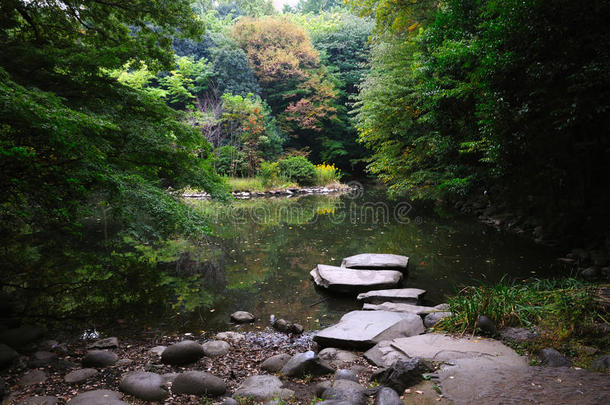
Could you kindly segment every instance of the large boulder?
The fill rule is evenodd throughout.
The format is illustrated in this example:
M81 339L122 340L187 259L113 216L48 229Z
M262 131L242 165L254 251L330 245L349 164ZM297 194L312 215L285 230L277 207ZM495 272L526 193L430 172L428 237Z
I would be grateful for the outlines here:
M380 269L405 271L408 266L409 258L405 256L390 254L383 254L365 253L344 258L341 263L341 267L360 269Z
M118 355L112 352L104 350L92 350L87 352L87 353L82 360L82 365L85 367L107 367L115 364L118 360Z
M227 388L226 383L221 379L209 373L201 371L187 371L180 374L174 379L172 386L172 392L179 394L184 394L205 395L214 397L224 394Z
M329 365L318 357L313 351L308 351L303 353L299 353L293 356L284 366L281 370L281 374L291 377L301 377L308 375L318 376L333 373L334 369Z
M316 285L334 292L343 293L356 293L373 289L382 289L396 287L401 281L403 276L401 272L393 270L359 270L319 264L310 273Z
M204 351L202 346L196 342L191 340L186 340L169 346L162 352L161 359L163 363L175 365L181 365L193 363L197 361L204 356Z
M248 399L255 401L266 401L272 399L288 399L294 397L294 391L288 389L282 388L282 382L278 377L270 375L256 375L246 378L234 393L233 397Z
M280 371L292 357L291 355L287 354L279 354L270 357L264 361L261 365L261 369L271 373L275 373Z
M314 340L322 347L339 347L361 349L367 349L384 340L389 340L397 338L418 335L425 331L421 318L417 315L410 313L383 311L353 311L344 315L338 323L321 331L314 335Z
M96 390L84 392L77 395L67 402L68 405L129 405L128 403L121 400L121 393L115 391L105 390Z
M230 349L230 345L226 342L221 340L215 340L213 341L209 341L203 344L202 347L205 355L209 357L215 357L222 356L228 353Z
M134 396L134 397L148 401L161 401L168 397L169 393L163 377L159 374L148 372L131 372L123 377L119 386L120 390Z
M402 288L398 289L374 290L362 293L357 296L357 300L367 303L376 304L381 304L389 302L396 303L401 303L417 305L421 298L426 292L425 290L414 288Z

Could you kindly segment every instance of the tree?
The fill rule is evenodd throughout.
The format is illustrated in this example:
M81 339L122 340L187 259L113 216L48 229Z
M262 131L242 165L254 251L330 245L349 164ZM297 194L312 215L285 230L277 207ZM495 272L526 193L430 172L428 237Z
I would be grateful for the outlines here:
M321 66L318 54L313 47L307 33L300 27L285 19L267 17L259 19L243 19L234 27L232 34L236 41L245 51L261 87L261 95L269 104L273 113L277 115L280 129L291 136L290 142L298 146L315 143L315 133L320 132L326 123L335 119L336 107L333 102L337 95L336 90L325 69Z

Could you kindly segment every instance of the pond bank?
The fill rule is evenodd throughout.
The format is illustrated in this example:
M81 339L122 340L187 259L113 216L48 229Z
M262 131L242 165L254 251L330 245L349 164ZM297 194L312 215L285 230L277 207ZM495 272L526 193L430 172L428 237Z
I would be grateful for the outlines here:
M299 195L325 195L333 193L339 193L348 192L352 189L349 185L334 183L333 185L325 186L277 188L266 191L240 190L231 192L232 196L237 199L288 197ZM181 195L184 198L202 200L210 199L210 194L205 192L186 192Z

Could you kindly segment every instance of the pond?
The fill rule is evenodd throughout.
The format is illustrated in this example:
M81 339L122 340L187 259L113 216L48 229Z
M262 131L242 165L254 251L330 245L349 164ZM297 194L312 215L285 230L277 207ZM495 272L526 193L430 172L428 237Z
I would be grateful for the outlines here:
M171 266L199 263L199 271L205 273L200 280L212 295L212 303L205 307L192 307L185 298L182 306L174 307L173 319L183 331L197 332L229 329L229 314L237 310L251 311L259 320L256 324L240 327L250 329L268 326L271 315L300 323L307 329L316 329L334 322L347 311L360 308L353 297L330 295L315 288L308 274L316 264L340 265L343 257L361 253L391 253L410 256L408 275L403 282L403 286L427 289L426 304L439 304L463 285L482 282L494 282L506 277L512 280L549 275L556 255L552 249L537 245L525 238L499 231L479 223L472 218L447 215L425 206L405 201L389 201L381 187L369 186L344 194L313 195L288 198L264 198L236 201L229 206L209 201L190 201L208 217L214 234ZM169 323L162 327L172 329Z

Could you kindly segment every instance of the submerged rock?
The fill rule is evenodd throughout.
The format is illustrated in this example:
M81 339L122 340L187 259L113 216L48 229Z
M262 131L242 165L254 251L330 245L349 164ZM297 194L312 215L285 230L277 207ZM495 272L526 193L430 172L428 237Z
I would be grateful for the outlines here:
M319 264L310 273L316 285L334 292L343 293L356 293L373 289L381 289L394 287L401 282L403 276L401 272L393 270L359 270Z
M248 312L244 311L236 311L230 315L230 317L233 322L240 323L248 323L256 321L254 315Z
M341 263L341 267L360 269L378 269L399 270L403 271L407 269L409 260L409 257L392 254L385 254L365 253L344 258Z
M374 290L359 294L356 300L372 304L395 303L400 303L417 305L421 298L426 292L425 290L414 288L402 288L400 289Z
M367 349L384 340L417 335L425 331L421 318L417 315L410 313L406 313L383 311L353 311L344 315L338 323L319 332L314 337L314 341L323 346L356 348L361 349Z

